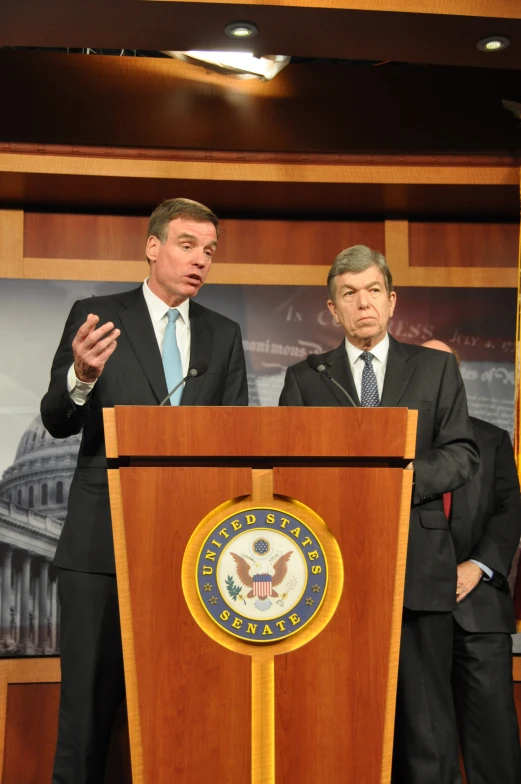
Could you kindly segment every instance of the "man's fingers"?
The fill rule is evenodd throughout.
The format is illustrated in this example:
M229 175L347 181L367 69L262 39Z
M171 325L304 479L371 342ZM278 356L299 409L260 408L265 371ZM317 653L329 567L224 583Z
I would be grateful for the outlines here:
M99 321L99 317L94 314L88 314L86 321L82 324L78 330L76 337L83 340L88 335L94 330L96 325Z
M101 355L109 345L116 341L120 334L120 329L112 329L108 335L105 331L104 336L100 334L100 339L93 343L92 349L93 353L97 355ZM100 330L96 330L96 332L91 334L91 339L94 334L101 332L101 327Z
M113 353L117 346L117 340L112 340L97 357L98 361L103 365L105 364L107 360Z
M96 346L101 341L111 336L116 337L113 333L117 332L118 337L121 331L115 329L113 322L107 322L98 328L85 335L83 342L83 345L90 349Z
M99 317L94 314L89 314L86 320L79 329L72 344L75 372L78 379L82 381L93 381L99 377L103 371L107 359L112 355L117 345L117 339L121 333L119 329L115 328L113 322L108 322L98 327Z
M112 333L117 333L113 338L119 336L120 331L115 329L113 322L108 322L97 328L96 327L99 322L99 317L94 314L89 314L86 320L81 326L78 331L73 342L74 347L83 346L90 349Z

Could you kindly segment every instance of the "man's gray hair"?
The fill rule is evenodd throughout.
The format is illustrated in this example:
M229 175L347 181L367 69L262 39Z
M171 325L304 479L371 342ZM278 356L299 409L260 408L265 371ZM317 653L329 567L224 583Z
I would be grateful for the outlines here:
M364 271L372 266L376 266L381 272L383 276L386 289L389 295L393 290L392 276L384 256L379 252L371 249L364 245L356 245L342 251L336 258L331 267L328 276L327 282L329 297L333 302L335 298L336 288L335 278L338 276L348 272L353 273L359 273Z

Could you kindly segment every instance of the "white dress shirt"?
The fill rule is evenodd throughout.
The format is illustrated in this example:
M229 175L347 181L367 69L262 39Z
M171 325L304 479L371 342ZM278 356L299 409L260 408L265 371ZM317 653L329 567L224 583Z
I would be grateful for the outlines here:
M143 293L153 326L160 353L162 354L165 330L168 319L169 306L149 289L147 277L143 284ZM188 373L191 341L190 337L189 298L176 307L180 314L175 323L176 329L176 337L181 357L183 377ZM72 363L67 376L67 385L71 398L76 405L84 405L96 382L82 382L77 378Z
M382 340L369 351L375 357L372 363L377 382L379 397L381 401L383 389L389 348L389 337L387 331ZM360 357L364 350L356 347L351 344L346 337L345 342L346 350L355 386L359 399L361 398L361 393L362 375L365 363Z

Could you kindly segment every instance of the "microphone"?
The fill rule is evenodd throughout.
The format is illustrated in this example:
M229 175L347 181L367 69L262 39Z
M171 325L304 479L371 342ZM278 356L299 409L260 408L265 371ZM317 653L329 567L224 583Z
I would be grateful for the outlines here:
M195 361L190 368L186 376L173 388L159 405L162 406L166 404L177 389L188 380L204 374L208 369L209 365L208 361L204 359L200 359Z
M353 407L357 407L357 405L344 387L334 378L330 374L327 370L326 365L321 362L320 357L316 354L309 354L306 360L309 367L313 370L324 376L339 388L349 401Z

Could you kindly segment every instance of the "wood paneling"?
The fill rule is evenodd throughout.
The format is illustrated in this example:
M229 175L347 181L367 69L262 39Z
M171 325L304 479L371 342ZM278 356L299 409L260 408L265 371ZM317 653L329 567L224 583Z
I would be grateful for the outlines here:
M280 221L224 219L222 223L217 258L219 262L229 264L259 264L310 265L329 264L341 249L361 242L384 252L384 222ZM85 260L89 266L95 260L127 260L144 261L148 219L143 217L38 213L26 212L24 223L24 256L42 259L72 259Z
M419 218L456 219L517 220L519 216L519 185L512 175L505 184L445 185L404 183L343 183L291 181L264 182L167 179L114 177L108 174L101 176L48 174L13 170L1 172L0 180L0 203L8 206L67 213L74 211L86 213L98 212L148 215L164 199L179 195L209 204L220 217L270 218L304 220L346 220L414 217ZM0 153L0 171L3 158Z
M520 18L520 12L515 0L395 0L335 0L291 0L284 0L284 5L293 4L302 7L340 7L347 10L380 11L398 13L438 14L464 16L502 17L515 19ZM265 5L277 5L282 4L282 0L262 0ZM180 2L183 0L148 0L152 2ZM216 2L230 2L230 0L212 0ZM240 0L240 4L247 4L249 0Z
M509 223L457 222L447 223L410 221L409 226L409 262L412 267L442 267L487 268L508 267L517 269L518 263L519 231L519 223Z
M57 735L57 722L59 698L59 684L49 683L9 684L7 692L7 705L4 762L2 784L36 784L37 782L50 781Z
M148 218L135 216L35 213L25 211L23 229L23 256L28 257L37 257L48 259L107 260L145 260L145 245L147 233Z
M259 454L276 458L320 458L329 457L356 460L361 455L381 458L384 443L386 457L404 458L411 446L407 439L408 411L404 408L378 408L368 409L343 407L333 408L296 408L292 410L292 430L287 429L287 411L283 408L193 406L189 419L183 406L170 408L121 406L116 408L117 446L119 455L126 456L138 455L144 457L227 458L254 457ZM242 433L239 444L229 435L235 431ZM205 433L205 439L194 442L194 433Z
M251 492L251 472L246 469L200 468L120 469L124 514L134 641L136 682L139 688L143 778L139 774L135 781L169 784L174 780L197 782L212 778L220 782L249 781L251 742L251 665L249 657L230 652L211 640L195 623L184 600L181 582L181 568L185 549L194 528L211 510L229 499ZM129 632L122 606L122 628L126 668L128 651L125 641ZM130 733L133 738L133 722L129 706Z
M192 180L245 182L252 183L260 182L313 184L317 183L397 185L506 186L519 185L519 168L513 165L455 165L443 164L438 166L417 164L411 162L401 165L397 162L383 166L344 163L323 165L319 162L286 164L282 162L235 161L229 162L208 162L202 159L190 161L182 160L130 159L122 157L94 157L52 154L29 154L0 152L0 172L17 172L63 176L125 178L128 187L142 179L186 181Z
M5 774L1 784L39 784L50 781L57 725L58 704L57 695L59 684L47 682L50 678L59 681L59 661L55 659L4 660L0 665L0 684L5 684L5 692L0 707L0 711L7 715L8 725L2 724L0 748L5 749ZM128 733L125 708L122 706L115 723L107 765L106 784L131 784L128 749ZM517 655L514 659L514 697L521 728L521 657Z
M384 227L383 221L376 222L318 221L297 221L231 220L222 221L223 230L219 240L218 259L225 263L258 264L262 263L306 266L311 265L330 265L338 253L343 249L356 244L364 244L384 252L385 248Z
M21 275L12 276L30 279L110 281L121 282L142 282L149 272L147 263L130 261L106 262L92 260L86 264L73 259L30 259L23 259ZM330 265L314 266L255 264L227 264L215 261L206 282L216 284L325 286ZM471 279L465 268L411 268L404 272L392 273L395 286L438 287L517 288L517 270L510 268L473 268Z
M397 561L397 532L401 497L402 471L385 469L288 469L274 469L274 492L300 501L310 506L327 522L344 555L344 588L336 613L322 633L311 642L288 655L277 656L275 661L277 761L277 781L296 781L306 784L345 781L389 782L391 746L384 747L388 674L393 620L399 637L401 616L393 619L393 602L387 587L393 584ZM402 542L401 569L405 567L405 537ZM386 519L386 526L371 526L369 522ZM394 673L396 678L398 652L395 648ZM395 712L391 709L391 736ZM312 721L302 722L301 716L312 717Z
M23 223L24 215L21 210L0 210L0 276L7 277L23 277Z
M517 258L518 224L409 223L405 220L369 221L281 221L224 219L217 258L208 276L208 283L264 285L324 285L330 265L339 251L353 244L366 244L385 253L397 286L517 287ZM142 258L147 221L145 217L40 213L26 212L24 222L24 257L14 267L7 242L2 262L2 240L0 236L0 276L50 279L140 281L148 274L148 264ZM417 265L409 265L412 252ZM1 215L20 215L11 210Z

